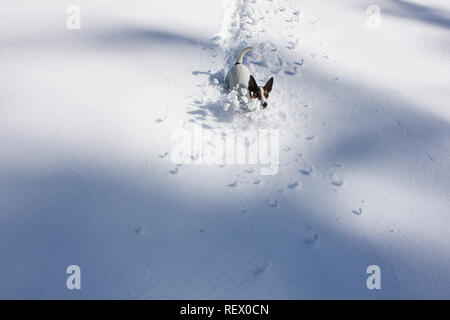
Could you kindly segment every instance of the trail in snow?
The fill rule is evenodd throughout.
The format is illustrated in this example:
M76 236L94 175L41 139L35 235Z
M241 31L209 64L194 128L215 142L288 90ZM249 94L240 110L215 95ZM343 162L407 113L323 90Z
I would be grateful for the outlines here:
M253 122L253 125L263 125L278 128L286 121L287 115L285 110L290 108L288 104L295 104L297 100L282 89L281 83L275 83L274 92L270 102L271 108L264 113L257 109L251 113L240 113L236 97L233 92L227 95L223 90L223 77L233 64L239 51L246 46L251 46L255 49L247 55L246 64L260 85L264 84L270 77L280 75L283 71L292 76L296 74L302 62L289 63L284 54L284 49L290 46L292 41L298 43L299 39L289 32L291 24L298 20L298 11L288 11L271 1L263 3L255 1L241 0L226 2L223 22L218 36L214 38L216 48L212 54L214 61L212 65L220 67L213 71L196 72L201 74L206 72L209 76L209 85L203 82L198 85L202 87L200 96L194 99L194 109L192 113L198 112L197 120L204 122L215 121L217 126L232 122L245 128L248 123ZM273 42L273 33L269 33L265 30L276 25L285 35L280 33L278 45ZM284 39L291 36L291 41ZM236 113L240 116L235 118ZM279 19L270 19L274 17ZM279 76L276 80L280 80Z
M211 70L195 70L194 75L199 75L199 94L190 97L190 107L188 111L192 121L211 130L220 130L231 129L245 131L261 128L268 129L276 129L280 131L281 165L284 171L283 178L266 179L266 183L274 188L281 194L288 190L302 190L301 176L312 176L314 163L303 160L304 153L314 145L314 135L310 130L308 109L312 103L296 92L298 85L303 80L300 71L304 62L302 55L300 34L293 28L301 21L301 11L293 7L290 2L245 0L232 0L224 2L224 14L219 33L213 38L214 44L211 50ZM261 86L272 76L276 79L269 101L269 107L263 110L259 109L256 101L252 101L252 112L242 112L235 92L227 93L223 87L224 76L233 64L240 50L249 46L255 49L246 55L244 62ZM314 177L321 177L323 187L330 182L340 188L344 182L336 183L331 177L335 170L327 170L317 167ZM237 174L235 178L242 185L248 185L259 180L256 176L258 172L250 174ZM248 145L249 149L257 141L251 140ZM297 172L294 175L286 172ZM331 169L337 166L330 165Z

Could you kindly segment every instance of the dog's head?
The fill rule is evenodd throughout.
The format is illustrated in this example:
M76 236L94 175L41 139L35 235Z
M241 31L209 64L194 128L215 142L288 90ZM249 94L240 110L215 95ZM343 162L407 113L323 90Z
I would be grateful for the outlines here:
M273 83L273 77L268 80L264 87L260 87L258 86L256 81L253 76L250 76L250 78L248 88L252 99L257 99L260 101L262 110L268 106L268 101L269 95L272 89Z

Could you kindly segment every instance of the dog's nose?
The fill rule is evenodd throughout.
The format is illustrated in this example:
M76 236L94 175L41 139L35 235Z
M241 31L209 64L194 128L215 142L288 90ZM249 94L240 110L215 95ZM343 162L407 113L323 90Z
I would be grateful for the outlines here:
M262 104L262 108L266 108L268 105L268 103L267 102L263 102Z

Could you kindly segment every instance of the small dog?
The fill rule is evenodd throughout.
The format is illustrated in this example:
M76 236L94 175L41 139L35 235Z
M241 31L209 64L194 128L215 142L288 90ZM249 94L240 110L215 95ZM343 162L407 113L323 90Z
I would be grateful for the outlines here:
M261 108L264 109L268 106L268 101L269 95L272 89L273 83L273 77L268 80L264 87L259 87L255 79L250 73L249 69L242 64L243 58L245 54L254 48L249 47L240 51L237 58L235 65L231 68L227 75L225 79L225 85L228 90L233 90L237 89L240 93L240 89L244 88L248 90L248 92L250 99L258 99L261 104Z

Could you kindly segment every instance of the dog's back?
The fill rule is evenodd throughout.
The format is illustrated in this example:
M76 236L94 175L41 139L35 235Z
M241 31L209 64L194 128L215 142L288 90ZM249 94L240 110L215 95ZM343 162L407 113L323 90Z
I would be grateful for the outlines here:
M248 87L250 76L250 72L248 68L242 64L243 58L246 53L252 49L251 47L241 50L238 56L235 65L231 68L226 77L225 82L226 87L230 90L239 88L243 88L248 89Z
M225 82L226 85L228 90L242 88L248 89L248 85L250 77L250 72L247 67L241 64L237 64L232 67L228 73L226 77Z

